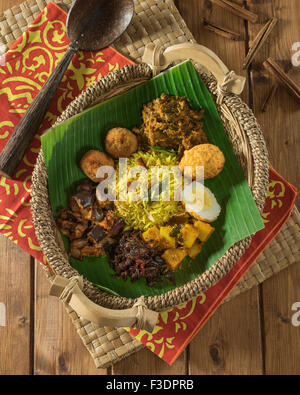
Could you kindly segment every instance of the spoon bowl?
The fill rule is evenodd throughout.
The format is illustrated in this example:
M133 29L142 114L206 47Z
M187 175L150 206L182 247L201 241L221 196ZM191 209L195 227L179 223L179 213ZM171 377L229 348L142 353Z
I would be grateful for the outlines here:
M81 1L77 0L73 4L68 14L67 23L67 34L71 43L80 50L92 51L96 51L108 46L114 42L127 28L133 16L134 10L134 5L132 0L95 0Z

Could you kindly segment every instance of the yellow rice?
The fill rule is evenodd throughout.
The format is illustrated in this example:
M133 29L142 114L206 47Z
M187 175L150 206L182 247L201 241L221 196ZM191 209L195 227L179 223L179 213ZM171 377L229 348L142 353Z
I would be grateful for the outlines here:
M117 200L115 203L117 213L123 218L127 225L127 229L131 229L144 231L155 225L161 226L168 222L173 216L184 212L184 211L181 201L174 201L174 188L176 185L176 181L175 177L170 177L170 201L162 201L162 195L159 196L159 200L149 202L141 200L136 201L132 201L128 192L126 201L121 201ZM133 166L140 166L139 160L141 157L148 168L146 183L150 179L151 171L151 167L155 166L159 167L166 166L166 168L170 168L174 166L178 166L178 162L175 154L154 151L148 152L140 151L127 158L127 184L137 179L128 178L128 173ZM118 178L119 169L117 169L117 186L123 180ZM163 170L159 177L160 183L164 178L164 172ZM143 176L139 176L139 180L143 179Z

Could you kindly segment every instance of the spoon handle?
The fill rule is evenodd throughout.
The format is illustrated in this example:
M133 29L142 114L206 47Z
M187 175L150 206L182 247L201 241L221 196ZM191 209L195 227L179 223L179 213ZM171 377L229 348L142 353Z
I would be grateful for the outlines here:
M26 151L33 138L37 132L40 126L63 77L73 56L76 51L76 49L71 46L69 46L65 54L38 94L35 98L15 129L8 141L0 156L0 175L14 176L13 175L18 165L23 158Z

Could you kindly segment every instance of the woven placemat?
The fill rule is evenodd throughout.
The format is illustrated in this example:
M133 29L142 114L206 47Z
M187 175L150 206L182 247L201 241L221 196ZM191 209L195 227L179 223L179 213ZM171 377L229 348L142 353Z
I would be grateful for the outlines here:
M195 42L194 38L181 17L172 0L135 0L135 15L129 28L114 45L117 50L135 61L140 61L143 54L145 45L150 42L157 43L166 47L177 43L189 41ZM258 259L252 267L237 285L226 300L230 300L239 294L259 284L290 265L300 261L300 213L295 207L289 220L280 233ZM145 347L122 328L103 328L80 318L71 308L65 307L78 333L94 360L96 367L105 368L139 350ZM18 38L27 27L45 7L50 0L29 0L6 11L0 16L0 45L5 50ZM67 11L73 0L54 1Z

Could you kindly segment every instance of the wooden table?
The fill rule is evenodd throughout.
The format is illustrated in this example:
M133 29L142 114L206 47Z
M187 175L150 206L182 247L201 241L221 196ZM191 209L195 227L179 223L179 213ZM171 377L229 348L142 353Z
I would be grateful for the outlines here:
M48 296L49 284L40 266L23 251L4 237L0 237L0 302L6 306L6 327L0 327L0 374L14 374L35 375L54 374L60 375L71 374L193 374L300 374L300 328L291 325L292 305L300 300L300 264L296 264L228 303L222 305L171 368L149 351L144 349L107 370L96 370L93 363L59 301ZM278 27L255 59L249 73L242 71L242 61L250 43L262 25L247 23L204 0L177 0L176 4L198 42L209 47L217 53L231 69L248 77L248 82L243 98L253 109L263 128L273 166L292 183L299 187L299 173L300 105L284 89L280 89L265 114L259 110L271 86L269 77L262 67L262 63L269 55L286 66L291 62L293 42L300 41L300 29L299 24L300 0L235 1L258 13L262 22L275 14L280 20ZM204 29L200 21L204 13L209 21L224 25L242 34L243 41L233 41L218 36ZM22 2L17 0L0 0L0 11ZM300 67L294 67L289 73L300 85Z

